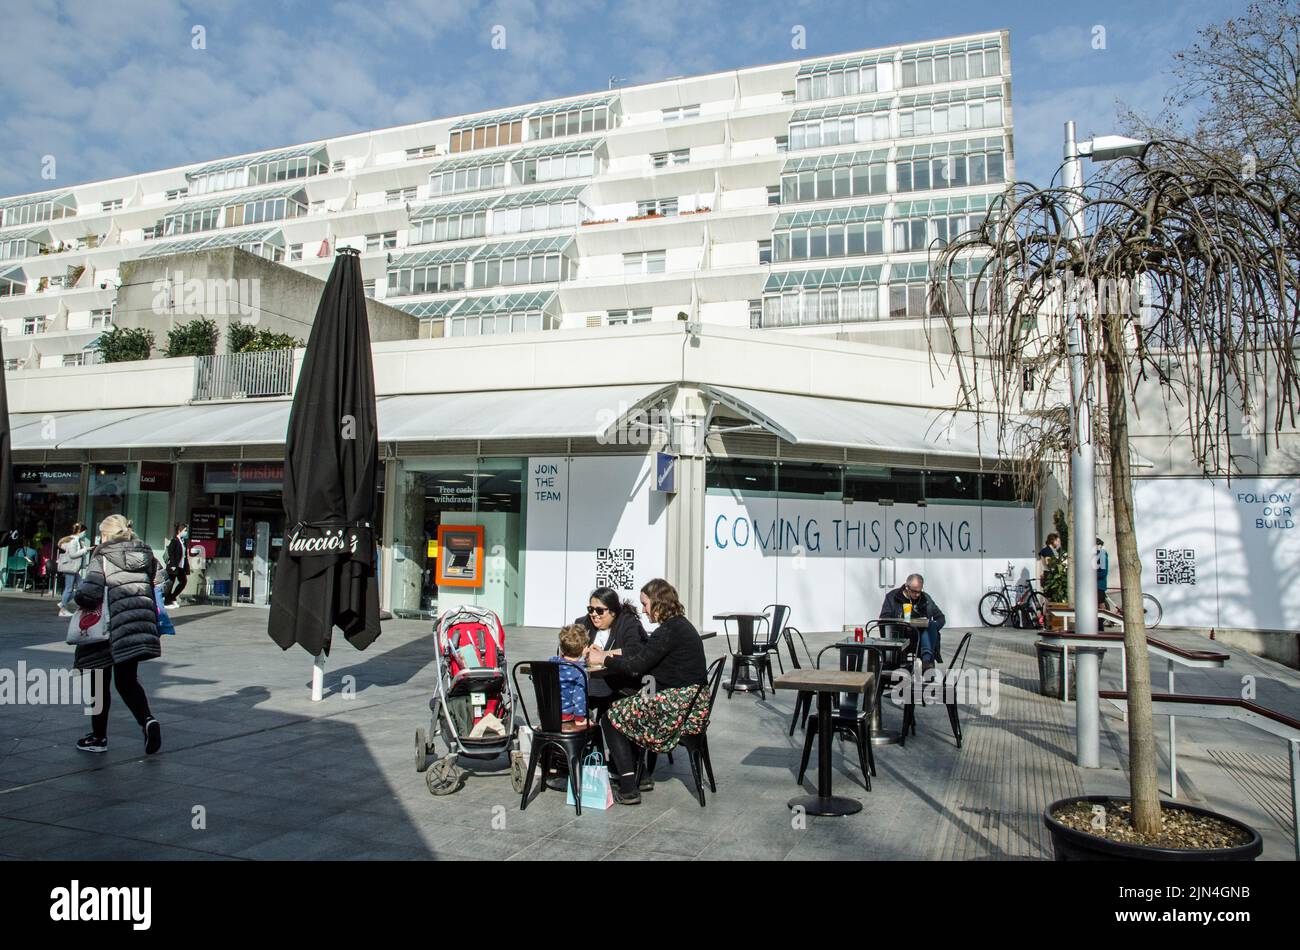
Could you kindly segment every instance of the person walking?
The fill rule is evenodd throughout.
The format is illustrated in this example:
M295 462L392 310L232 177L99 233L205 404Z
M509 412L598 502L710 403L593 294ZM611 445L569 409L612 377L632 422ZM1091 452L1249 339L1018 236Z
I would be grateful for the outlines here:
M1102 538L1098 537L1096 541L1096 557L1095 561L1096 567L1098 598L1098 605L1103 608L1107 608L1111 606L1108 601L1107 596L1109 565L1109 554L1104 545Z
M84 526L79 522L73 524L71 533L61 539L58 544L57 569L63 583L62 597L58 610L58 616L67 618L73 615L68 606L74 595L82 573L85 568L90 549Z
M78 671L93 671L91 697L97 712L92 715L92 732L75 743L79 750L94 753L107 752L107 729L111 698L109 687L115 683L118 694L126 704L144 733L146 755L156 753L162 746L161 726L150 710L147 697L138 679L138 663L161 655L161 641L154 586L162 583L166 573L151 548L135 535L128 522L122 515L110 515L99 524L100 542L90 553L87 571L74 596L77 604L85 611L107 610L107 640L76 647L74 666Z
M185 587L190 573L190 561L188 551L188 543L189 525L184 523L177 523L174 528L174 533L166 548L166 568L167 582L164 591L164 606L168 609L178 608L178 597Z

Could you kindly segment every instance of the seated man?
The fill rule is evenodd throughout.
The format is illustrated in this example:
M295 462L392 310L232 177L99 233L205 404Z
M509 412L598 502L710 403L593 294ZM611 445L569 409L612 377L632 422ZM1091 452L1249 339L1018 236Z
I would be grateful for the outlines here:
M900 589L890 590L885 597L880 614L882 618L904 617L904 604L911 604L912 617L923 617L929 620L928 628L920 632L918 650L922 663L922 676L932 670L937 662L942 662L940 651L940 632L945 622L944 614L933 600L923 589L923 577L919 574L910 574Z

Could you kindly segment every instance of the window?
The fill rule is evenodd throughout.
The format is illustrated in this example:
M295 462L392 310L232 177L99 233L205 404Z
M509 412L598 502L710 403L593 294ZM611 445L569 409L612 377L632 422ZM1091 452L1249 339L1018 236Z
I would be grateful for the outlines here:
M23 335L30 335L44 333L46 326L46 316L34 316L25 318L23 324Z
M1004 178L1003 151L997 150L960 155L952 155L936 158L923 158L899 161L896 166L897 190L902 192L961 187L971 185L1002 182Z
M522 119L504 122L490 122L475 127L453 130L450 134L450 152L454 153L522 142Z
M301 261L303 258L303 243L297 243L295 244L290 244L288 248L288 259L290 262Z
M612 113L608 105L601 105L593 107L575 108L529 119L531 139L545 139L585 133L602 130L613 126Z
M665 198L643 201L639 201L637 216L641 217L658 216L675 216L678 212L678 202L676 198Z
M790 146L789 135L784 135L775 137L775 145L777 153L785 153L789 151Z
M110 308L92 310L90 316L90 327L93 329L104 329L109 328L113 325L112 316L112 312Z
M949 48L942 52L933 51L914 59L904 61L902 66L901 86L908 87L987 77L998 77L1001 73L1001 47L996 43L986 48L979 49Z
M635 275L664 273L666 252L662 250L627 253L623 255L625 275Z
M782 186L779 185L767 186L767 205L774 206L781 204L782 194Z
M957 102L901 111L899 134L903 137L1000 127L1003 123L1001 93L995 96L970 102Z
M651 307L632 310L612 310L607 313L607 326L624 326L630 324L647 323L651 321Z
M794 203L873 194L883 194L886 189L886 165L882 162L868 164L846 165L812 171L793 172L783 175L780 190L780 203Z
M372 252L382 250L391 250L397 248L397 235L395 231L389 232L366 234L365 252Z
M794 101L807 101L815 99L858 95L877 91L878 81L878 66L873 64L865 66L832 65L828 71L797 77Z
M663 152L652 153L651 158L652 167L659 168L688 164L690 160L690 148Z
M760 264L771 264L773 261L773 240L760 240L758 243L758 260Z
M167 191L165 196L167 201L174 201L186 197L188 194L188 187L181 187L183 188L174 189Z
M440 172L436 169L429 175L430 195L445 195L503 187L506 179L506 166L503 162Z
M110 212L120 210L123 206L123 199L119 198L117 199L112 199L101 203L101 210L104 212Z
M363 280L363 292L366 297L373 299L376 295L376 279Z
M700 113L700 108L699 104L694 104L662 109L662 118L664 122L669 122L698 117Z
M405 156L406 160L417 160L430 157L437 155L437 145L424 145L405 149ZM334 170L342 170L337 168Z
M85 366L86 356L85 352L78 352L76 353L64 354L62 357L62 366L67 367Z
M850 286L836 288L793 290L764 296L761 301L751 301L750 314L752 327L772 327L871 321L878 320L878 289L875 285Z
M763 323L763 303L762 299L749 300L749 324L750 328L757 329L762 327Z
M414 202L417 198L418 190L415 186L404 188L385 191L385 204L406 204Z
M332 162L330 171L334 173L344 172L346 169L346 161L340 159Z
M889 317L894 318L924 317L929 314L928 288L924 282L911 282L909 283L891 283L889 290Z
M22 368L21 360L14 358L6 358L4 364L4 369L8 372L16 372Z

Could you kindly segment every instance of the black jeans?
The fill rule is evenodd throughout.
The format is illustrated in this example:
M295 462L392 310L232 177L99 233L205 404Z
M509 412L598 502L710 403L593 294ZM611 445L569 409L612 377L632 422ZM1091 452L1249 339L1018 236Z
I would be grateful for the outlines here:
M164 586L164 603L169 604L175 603L177 598L185 588L189 573L167 569L167 580Z
M610 759L614 765L616 772L620 778L636 771L637 767L639 752L630 740L615 728L606 715L601 722L602 733Z
M99 738L106 738L108 718L111 702L110 687L116 677L116 690L128 707L139 725L143 727L151 716L147 697L137 678L139 659L127 661L101 670L92 670L92 705L102 705L99 712L92 716L92 733Z

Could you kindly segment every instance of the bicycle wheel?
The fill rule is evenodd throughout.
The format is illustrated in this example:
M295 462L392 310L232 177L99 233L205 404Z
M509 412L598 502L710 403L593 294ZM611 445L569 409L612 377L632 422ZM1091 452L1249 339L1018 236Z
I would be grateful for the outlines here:
M1158 600L1151 594L1144 592L1142 596L1143 604L1144 621L1147 629L1153 629L1158 626L1162 618L1162 606Z
M997 591L991 591L982 596L979 602L978 610L981 621L984 626L991 627L1001 626L1005 624L1011 612L1011 605L1004 593Z
M1045 629L1047 625L1046 608L1046 600L1038 591L1033 591L1026 597L1025 609L1030 629Z

